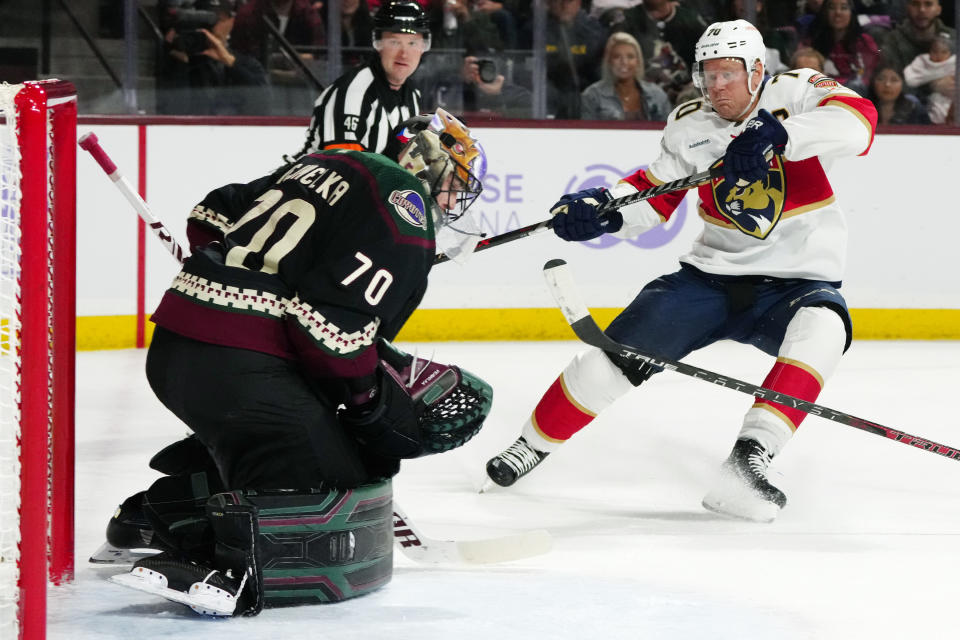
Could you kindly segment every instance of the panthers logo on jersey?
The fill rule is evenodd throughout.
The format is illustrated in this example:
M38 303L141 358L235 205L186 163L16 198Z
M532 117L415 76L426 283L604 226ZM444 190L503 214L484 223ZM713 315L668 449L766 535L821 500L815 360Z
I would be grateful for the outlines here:
M783 167L779 157L774 157L766 177L747 185L730 184L724 178L714 182L712 188L714 203L716 211L744 233L762 239L766 238L781 219L784 205L785 179ZM720 166L722 160L712 166Z

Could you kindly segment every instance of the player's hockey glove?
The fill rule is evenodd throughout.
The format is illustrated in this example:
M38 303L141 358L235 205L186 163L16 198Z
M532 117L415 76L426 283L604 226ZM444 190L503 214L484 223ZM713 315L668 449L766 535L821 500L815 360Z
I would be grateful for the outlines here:
M551 207L550 212L553 216L552 227L556 235L566 241L584 241L594 239L606 233L617 232L622 226L624 220L618 210L610 210L605 212L603 217L599 217L598 208L613 198L606 188L592 188L562 196L560 200Z
M724 172L726 181L734 184L741 180L749 184L763 179L769 171L772 154L781 155L784 151L788 138L786 130L777 118L764 109L760 109L757 116L748 121L743 131L727 147L724 159Z

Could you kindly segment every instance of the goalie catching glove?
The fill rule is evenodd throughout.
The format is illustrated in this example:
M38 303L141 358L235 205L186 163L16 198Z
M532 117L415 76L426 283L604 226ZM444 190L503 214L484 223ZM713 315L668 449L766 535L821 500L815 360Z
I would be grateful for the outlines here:
M381 358L377 373L377 386L370 390L369 400L340 410L340 421L371 453L390 458L413 458L447 451L463 445L478 433L492 405L492 388L480 378L458 367L420 360L382 341L378 346Z
M614 233L622 228L623 220L621 213L617 210L606 211L602 218L598 210L600 206L613 198L611 194L606 188L591 188L581 191L564 195L551 207L552 227L556 235L566 241L584 241L594 239L606 233Z

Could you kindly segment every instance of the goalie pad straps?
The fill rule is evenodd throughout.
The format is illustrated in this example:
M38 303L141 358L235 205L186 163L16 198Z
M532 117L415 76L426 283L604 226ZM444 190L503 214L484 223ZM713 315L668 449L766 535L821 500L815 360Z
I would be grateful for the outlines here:
M145 492L142 502L143 513L154 532L154 547L178 551L192 559L208 558L212 551L213 539L207 520L205 509L206 502L211 495L224 489L217 475L198 472L158 478Z
M292 491L235 491L214 495L208 503L208 516L216 535L215 568L239 580L247 576L243 591L238 598L237 614L254 615L265 607L336 602L362 595L386 585L392 577L393 524L392 489L389 479L352 489Z
M258 509L239 492L228 492L211 496L206 505L206 514L215 536L214 567L229 577L240 582L241 588L236 595L237 603L234 615L257 615L264 607L263 578L257 547L259 531Z

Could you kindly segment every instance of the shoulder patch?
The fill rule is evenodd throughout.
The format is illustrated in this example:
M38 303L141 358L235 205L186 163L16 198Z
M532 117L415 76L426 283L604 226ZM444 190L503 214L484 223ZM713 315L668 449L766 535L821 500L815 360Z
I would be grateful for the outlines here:
M426 211L427 207L422 197L417 191L411 190L395 190L390 193L388 201L401 218L410 224L421 229L426 229L427 225Z
M818 89L830 89L839 87L840 85L836 80L820 73L816 73L809 78L808 82Z

